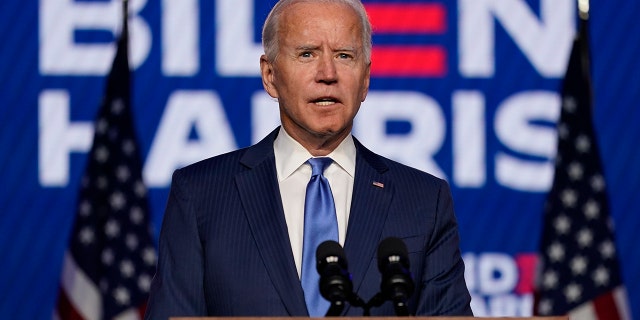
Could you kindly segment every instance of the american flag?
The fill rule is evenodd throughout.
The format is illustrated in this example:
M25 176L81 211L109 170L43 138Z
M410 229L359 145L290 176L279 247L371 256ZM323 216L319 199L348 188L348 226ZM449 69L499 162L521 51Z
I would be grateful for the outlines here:
M574 42L562 90L562 108L558 128L558 144L554 182L546 201L540 256L541 267L539 272L534 313L538 315L569 315L570 319L630 319L625 289L621 276L614 238L614 227L610 215L605 180L592 121L592 95L589 71L589 58L587 20L581 19L580 31Z
M130 104L130 73L128 61L128 30L126 20L127 13L125 0L125 20L111 71L107 78L106 93L95 122L95 132L92 146L78 196L75 222L70 237L68 249L65 253L58 302L53 317L61 319L139 319L143 316L151 280L155 270L156 255L150 231L147 191L141 177L142 165L138 144L136 140Z

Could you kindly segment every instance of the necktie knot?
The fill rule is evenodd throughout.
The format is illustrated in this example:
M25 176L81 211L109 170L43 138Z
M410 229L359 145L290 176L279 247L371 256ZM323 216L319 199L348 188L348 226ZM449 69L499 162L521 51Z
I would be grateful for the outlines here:
M319 157L315 158L310 158L308 161L312 168L312 176L322 175L324 171L333 161L331 158L327 157Z

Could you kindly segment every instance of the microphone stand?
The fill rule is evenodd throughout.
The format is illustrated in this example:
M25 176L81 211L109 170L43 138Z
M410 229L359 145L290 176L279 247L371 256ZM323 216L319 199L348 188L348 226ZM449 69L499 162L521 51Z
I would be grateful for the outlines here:
M378 307L382 305L386 300L384 296L381 292L379 292L371 298L366 304L363 308L363 316L370 316L370 311L372 307Z
M409 310L408 309L408 305L405 299L401 299L397 298L399 299L393 299L394 309L397 317L398 316L410 316Z
M325 317L335 317L340 316L345 307L345 305L344 301L337 300L339 301L332 301L330 306L325 315Z
M394 309L396 316L411 316L411 313L409 312L408 305L407 301L401 297L397 297L393 299L388 298L386 295L381 292L379 292L371 298L367 303L362 306L363 310L363 316L370 316L370 311L372 307L378 307L382 305L385 301L389 300L393 301Z
M326 314L325 317L333 317L340 316L345 307L345 303L344 300L338 300L334 301L331 301L331 305ZM351 306L356 307L365 307L365 302L356 294L352 292L347 293L347 300Z

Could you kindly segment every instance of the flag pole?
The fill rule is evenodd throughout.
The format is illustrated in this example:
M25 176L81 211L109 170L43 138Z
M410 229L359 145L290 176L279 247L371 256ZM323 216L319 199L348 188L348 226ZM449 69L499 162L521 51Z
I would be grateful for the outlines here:
M126 34L128 38L128 14L129 16L128 8L128 0L122 0L122 11L123 15L122 19L123 26L122 24L121 38L123 34Z
M587 82L588 94L591 102L593 99L591 76L589 34L588 26L590 9L590 0L578 0L578 7L579 23L577 37L578 40L576 44L580 53L579 56L579 62L581 65L581 71L583 73L583 79ZM591 112L593 108L593 102L590 107Z

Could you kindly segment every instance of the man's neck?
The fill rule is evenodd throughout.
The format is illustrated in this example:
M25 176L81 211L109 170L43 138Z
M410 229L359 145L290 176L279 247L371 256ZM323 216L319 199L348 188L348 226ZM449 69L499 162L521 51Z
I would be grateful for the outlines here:
M345 130L342 132L324 135L310 135L304 136L293 133L283 127L283 128L290 137L299 143L312 155L316 157L328 155L335 150L350 133L350 130Z

